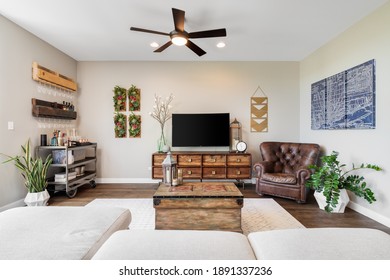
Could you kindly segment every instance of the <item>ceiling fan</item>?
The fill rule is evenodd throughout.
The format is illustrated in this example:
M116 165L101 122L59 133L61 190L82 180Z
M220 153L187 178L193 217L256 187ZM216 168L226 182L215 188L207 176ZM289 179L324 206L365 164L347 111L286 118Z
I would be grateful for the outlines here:
M155 52L162 52L168 47L173 44L181 46L185 45L189 48L199 56L206 54L206 52L198 46L188 39L208 38L213 37L226 37L226 28L193 32L188 32L184 31L185 11L173 8L172 7L173 20L175 29L169 33L157 31L134 27L131 27L130 30L155 34L162 35L170 36L170 41L169 41L154 51Z

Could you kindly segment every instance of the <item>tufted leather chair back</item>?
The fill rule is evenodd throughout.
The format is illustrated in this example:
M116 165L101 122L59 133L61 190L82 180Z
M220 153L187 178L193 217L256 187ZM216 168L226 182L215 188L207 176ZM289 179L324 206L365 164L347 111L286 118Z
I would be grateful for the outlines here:
M304 143L272 142L264 142L260 144L260 149L261 155L264 161L269 161L273 162L274 166L274 173L287 173L292 174L301 167L316 163L319 152L319 145L316 144Z

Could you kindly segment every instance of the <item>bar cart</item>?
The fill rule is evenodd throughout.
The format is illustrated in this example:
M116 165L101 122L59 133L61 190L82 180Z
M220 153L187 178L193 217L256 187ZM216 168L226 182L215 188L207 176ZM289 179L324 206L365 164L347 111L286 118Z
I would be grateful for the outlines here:
M53 161L49 168L47 178L48 176L48 190L51 195L59 191L65 191L67 196L71 198L76 196L78 188L88 183L92 188L96 187L96 174L97 152L97 143L81 143L83 144L72 146L41 146L37 147L37 157L45 158L52 153Z

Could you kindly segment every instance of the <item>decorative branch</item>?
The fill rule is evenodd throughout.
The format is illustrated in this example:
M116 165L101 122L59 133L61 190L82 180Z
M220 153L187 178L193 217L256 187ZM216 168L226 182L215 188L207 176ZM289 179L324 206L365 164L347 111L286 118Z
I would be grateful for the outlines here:
M165 100L160 96L155 95L155 104L153 107L153 112L150 112L149 115L159 122L160 126L163 131L165 124L172 116L171 112L170 112L172 108L171 103L173 101L173 97L172 93L169 97L165 98Z

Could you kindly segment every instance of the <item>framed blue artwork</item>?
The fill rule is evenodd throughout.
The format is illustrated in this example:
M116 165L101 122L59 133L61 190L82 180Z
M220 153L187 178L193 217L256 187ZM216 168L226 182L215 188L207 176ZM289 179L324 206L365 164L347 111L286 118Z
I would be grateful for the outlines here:
M314 130L329 129L375 129L375 60L371 60L337 74L319 81L311 85L311 128Z

